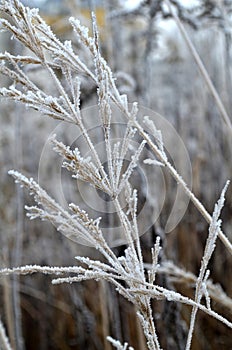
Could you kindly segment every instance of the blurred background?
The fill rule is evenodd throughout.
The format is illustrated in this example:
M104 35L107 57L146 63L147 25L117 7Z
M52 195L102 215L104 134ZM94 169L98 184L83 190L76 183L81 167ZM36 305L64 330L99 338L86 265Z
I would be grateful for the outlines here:
M40 8L40 13L61 40L73 40L75 48L89 67L94 66L77 40L68 21L69 16L77 17L91 30L91 11L95 11L99 28L102 53L114 72L120 92L128 94L129 102L138 101L140 105L162 116L172 125L183 142L191 162L193 192L211 213L227 179L231 179L232 167L232 150L231 133L223 121L213 98L181 34L163 1L75 0L24 0L24 5ZM85 282L80 284L52 286L50 277L33 275L24 277L0 278L1 314L13 347L19 350L71 349L108 350L112 348L105 340L107 335L127 342L137 350L147 349L141 328L136 319L134 307L119 296L110 285L103 282ZM62 200L56 180L59 157L46 150L48 135L57 131L64 143L69 141L68 130L64 132L63 125L43 117L33 111L1 99L0 158L0 259L1 267L28 264L68 266L76 264L74 257L80 254L101 259L94 249L67 240L49 223L28 220L25 215L24 205L34 203L24 190L15 185L7 173L9 169L16 169L36 179L58 200ZM228 113L231 118L232 56L232 2L228 0L186 1L177 0L172 3L200 56L219 94ZM177 186L165 170L163 176L166 190L164 203L159 217L141 238L145 262L150 263L150 249L153 245L157 234L161 234L163 247L162 260L170 259L177 265L197 275L207 235L208 225L191 203L180 223L168 235L163 232L175 199ZM184 349L191 309L187 307L168 302L154 302L153 306L156 323L162 347L166 349ZM222 324L199 312L192 346L194 350L232 349L231 331ZM219 240L215 253L210 263L211 277L215 283L219 283L228 296L232 297L232 258ZM140 190L139 211L148 203L140 219L146 222L154 212L159 201L159 180L151 169L146 179L157 190L151 193L141 186L141 177L138 172L134 179L133 185ZM71 199L88 211L88 205L65 172L61 172L63 195L67 201ZM87 78L82 78L81 107L86 110L97 103L96 88ZM159 275L157 283L169 288L174 288L187 296L194 297L193 287L185 283L174 283L166 275ZM230 185L225 206L222 213L223 229L231 240L232 206ZM6 33L0 33L0 48L15 54L25 54L24 49ZM38 70L28 72L39 85L52 93L54 88L45 74ZM232 305L226 308L214 302L212 308L232 320ZM185 166L174 142L172 153L176 164ZM125 246L114 247L116 255L122 254ZM1 86L9 85L7 78L1 77ZM107 215L102 219L107 228L109 219Z

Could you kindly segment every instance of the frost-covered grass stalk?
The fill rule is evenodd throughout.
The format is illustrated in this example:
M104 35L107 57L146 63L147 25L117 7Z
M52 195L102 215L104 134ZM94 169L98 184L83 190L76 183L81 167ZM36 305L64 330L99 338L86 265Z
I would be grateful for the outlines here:
M3 350L10 350L12 349L10 345L9 341L5 332L5 330L1 320L0 318L0 348Z
M91 279L107 281L114 285L117 291L135 306L146 338L148 349L156 350L161 349L151 307L151 299L172 301L192 306L192 312L186 349L190 349L197 311L200 310L231 328L231 322L211 309L210 299L215 297L215 286L208 280L209 274L207 267L215 247L218 236L232 254L231 244L221 229L219 217L223 205L228 182L223 190L212 217L186 185L184 181L169 161L165 151L161 133L147 116L144 117L144 124L150 131L149 135L137 119L138 109L137 103L133 103L130 109L126 95L120 95L112 71L100 53L98 34L95 18L93 14L93 36L89 35L87 28L83 27L77 19L70 17L70 22L79 40L87 50L94 64L89 68L81 59L70 41L62 42L55 36L51 29L39 15L38 10L26 8L17 0L1 0L0 10L7 15L9 19L1 19L1 26L8 31L28 49L32 52L32 56L15 56L8 52L0 55L1 64L0 71L12 80L12 86L0 90L1 96L20 102L48 117L74 124L78 126L88 146L92 158L84 158L79 148L73 150L54 136L51 140L54 150L64 158L63 167L70 171L73 177L89 183L93 187L110 196L118 215L128 247L123 256L117 257L107 242L102 231L100 217L93 219L76 204L70 202L68 211L59 204L31 178L27 178L14 169L9 172L21 186L25 187L34 198L37 204L30 207L26 206L27 216L31 219L38 218L52 222L65 236L75 241L82 240L97 249L104 258L104 262L84 257L75 257L80 265L67 267L27 266L0 270L1 275L14 273L29 274L36 272L57 275L53 280L53 284L78 282ZM137 190L132 187L130 180L146 143L159 160L148 159L144 162L151 166L165 166L174 178L185 191L193 203L210 225L209 232L198 278L187 273L183 274L173 265L169 264L159 266L160 238L158 237L151 251L152 261L151 266L144 265L137 219ZM107 167L103 167L100 157L88 132L80 108L80 78L83 74L94 82L98 99L99 117L101 121L107 158ZM196 286L195 299L193 300L157 284L155 275L160 272L192 279ZM56 96L49 95L31 80L25 67L40 66L47 71L57 90ZM127 124L122 142L113 144L111 137L112 105L116 105L124 116ZM143 139L136 150L132 151L130 144L137 132ZM108 339L116 349L127 349L127 345L109 337ZM127 211L123 210L120 195L124 191L127 204ZM125 166L124 161L126 154L131 154L131 161ZM62 73L65 83L58 78L58 72ZM204 296L207 304L201 302ZM232 304L228 297L227 305Z

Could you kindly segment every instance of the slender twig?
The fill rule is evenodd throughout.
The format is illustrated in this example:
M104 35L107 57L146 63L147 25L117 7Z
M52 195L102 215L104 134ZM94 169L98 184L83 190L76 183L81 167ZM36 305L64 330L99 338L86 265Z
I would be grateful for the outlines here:
M216 89L213 84L211 79L198 53L191 40L178 15L171 5L169 0L165 0L166 3L184 39L196 63L209 90L214 98L216 104L220 112L222 118L231 133L232 131L232 124L229 116Z

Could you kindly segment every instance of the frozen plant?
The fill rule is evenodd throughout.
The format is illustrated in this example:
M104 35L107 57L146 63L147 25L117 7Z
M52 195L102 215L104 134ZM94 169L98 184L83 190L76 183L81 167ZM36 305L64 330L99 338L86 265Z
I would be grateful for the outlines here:
M126 343L125 342L123 346L120 342L121 341L116 340L111 337L107 337L107 340L118 350L135 350L131 347L128 347L128 344Z
M150 131L149 135L138 121L138 105L134 102L130 108L126 95L120 95L112 72L100 51L96 20L93 13L93 36L89 35L88 30L76 18L70 18L70 22L78 39L88 51L94 66L88 67L81 59L70 41L62 42L54 35L51 29L39 15L38 10L25 7L17 0L1 0L0 10L6 14L8 19L1 19L1 27L7 30L32 53L25 56L16 56L6 52L0 55L1 64L0 71L12 80L12 85L0 89L0 96L25 104L29 108L39 111L43 115L78 126L91 154L90 158L84 158L79 148L72 149L54 136L51 141L56 152L64 158L63 166L76 178L86 182L110 197L117 213L127 245L123 256L117 257L104 236L101 227L101 218L92 218L76 204L70 202L68 211L59 204L31 178L26 177L14 169L9 172L21 186L25 187L34 198L37 205L30 207L26 206L27 216L31 219L38 218L52 222L61 233L75 241L81 240L94 247L103 255L104 261L77 256L78 265L66 267L36 266L38 265L1 269L0 275L40 273L58 275L52 280L53 284L78 282L91 279L97 280L105 280L111 283L121 295L134 305L145 335L148 349L153 350L160 350L161 348L151 306L151 299L172 301L192 306L192 312L186 349L190 348L197 310L199 309L232 329L232 323L224 317L212 310L210 303L211 292L207 282L209 275L207 266L215 247L217 236L232 254L232 246L220 226L219 216L223 205L227 184L223 190L212 217L206 210L203 205L194 195L168 159L160 132L148 116L144 116L144 123ZM196 281L195 300L191 299L173 290L160 286L155 279L159 269L160 237L157 237L156 242L151 251L152 263L146 270L143 259L137 217L137 190L133 188L130 180L142 154L145 145L148 145L158 160L150 159L144 160L147 165L165 166L173 177L182 187L193 203L210 225L208 237L199 275ZM107 168L102 165L100 157L89 134L80 110L80 78L83 74L95 83L98 101L99 115L104 136L104 142L107 158ZM50 95L39 87L30 77L25 67L41 66L53 81L57 91L56 95ZM116 106L125 118L126 125L122 142L113 144L111 131L113 112L112 106ZM127 349L127 342L123 345L117 340L107 338L116 349ZM130 143L138 133L142 139L137 149L133 150ZM123 209L120 197L120 193L125 193L127 211ZM58 77L57 72L61 72L65 80L64 84ZM126 165L124 159L129 153L130 161ZM202 296L205 296L206 304L202 303Z
M10 350L12 349L9 343L9 340L8 339L3 325L1 319L0 320L0 345L2 350Z

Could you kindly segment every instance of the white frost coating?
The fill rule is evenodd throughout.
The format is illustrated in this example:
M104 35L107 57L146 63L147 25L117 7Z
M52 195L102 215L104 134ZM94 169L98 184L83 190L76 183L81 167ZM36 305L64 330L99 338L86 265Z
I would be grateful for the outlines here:
M149 159L145 159L144 162L143 160L144 164L153 165L159 166L163 166L165 165L161 162L155 159L153 159L147 158Z
M146 143L146 142L147 141L143 140L140 145L136 151L134 155L132 155L131 160L126 170L122 176L121 182L120 182L117 193L119 194L126 185L129 179L132 174L134 169L138 164L139 158L141 154Z
M127 112L128 110L128 99L126 94L122 94L124 95L121 95L121 100L124 107Z
M205 248L201 263L199 275L196 283L195 302L198 304L200 304L203 294L205 295L206 299L207 309L211 310L209 294L206 287L206 282L209 276L209 270L207 270L208 264L216 246L216 241L220 228L221 224L221 220L219 220L219 217L224 204L226 191L229 185L229 181L227 181L221 193L221 195L218 201L215 205L214 210L212 217L212 221L209 228L209 233L207 239ZM186 350L190 350L195 323L197 313L198 309L198 305L193 307L192 311L188 335L186 346Z
M12 348L10 344L9 340L6 334L5 329L2 323L1 318L0 321L0 346L1 350L12 350Z
M77 266L61 267L42 266L36 265L24 265L26 266L12 268L8 268L0 269L0 275L4 275L19 274L23 275L36 273L39 272L45 274L55 274L57 275L65 273L79 273L79 272L81 268Z
M82 33L83 37L84 37L88 38L89 36L89 31L88 27L82 26L80 20L77 19L73 17L70 17L69 20L72 25L75 25L76 28L80 28L79 29Z
M111 189L107 184L105 178L101 175L100 171L91 160L91 157L82 157L80 152L78 148L71 150L69 146L64 145L63 143L56 140L55 135L49 139L53 145L53 149L66 160L61 166L74 173L73 177L92 184L95 188L100 189L106 193L111 194Z
M134 348L130 346L128 348L128 343L124 343L123 346L120 341L116 340L109 336L108 335L107 340L118 350L134 350Z
M54 97L50 96L47 96L44 100L46 104L50 104L54 102L55 101Z
M167 160L167 158L166 154L164 150L164 147L162 135L161 131L157 129L154 123L148 116L144 116L143 121L148 128L152 135L155 139L161 152L164 159Z

